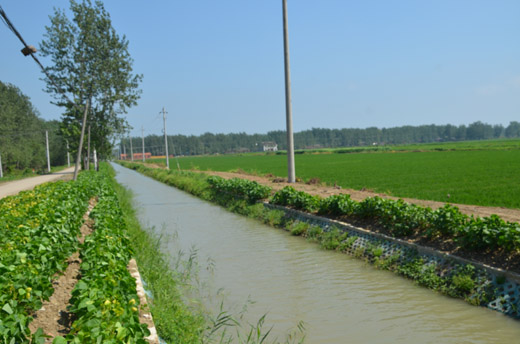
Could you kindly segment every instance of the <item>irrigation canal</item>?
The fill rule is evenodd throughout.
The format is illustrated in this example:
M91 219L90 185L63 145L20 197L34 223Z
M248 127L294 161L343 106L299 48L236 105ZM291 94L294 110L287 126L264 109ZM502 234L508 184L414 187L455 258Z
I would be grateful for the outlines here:
M209 257L216 266L207 287L209 295L215 295L222 287L228 307L239 310L249 299L255 302L248 306L247 320L252 323L267 313L266 329L274 325L273 333L280 339L300 321L305 322L307 336L305 343L515 343L520 341L520 323L488 309L472 306L463 301L442 296L386 271L379 271L359 260L345 255L323 250L299 237L292 237L283 231L271 228L260 223L228 212L220 207L206 202L118 165L113 165L117 172L117 181L133 190L141 222L145 227L154 227L157 232L178 233L176 244L170 243L168 248L174 254L177 246L187 253L193 247L197 247L199 262L204 263Z

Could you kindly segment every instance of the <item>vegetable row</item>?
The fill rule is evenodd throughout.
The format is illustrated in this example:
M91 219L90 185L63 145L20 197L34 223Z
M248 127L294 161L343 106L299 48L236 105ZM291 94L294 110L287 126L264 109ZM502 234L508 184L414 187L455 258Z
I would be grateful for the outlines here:
M69 343L146 343L144 338L150 334L146 325L139 323L139 299L136 293L136 287L135 280L126 269L132 253L129 240L126 234L125 222L115 192L105 177L100 185L99 201L90 215L94 220L94 232L87 237L80 250L80 257L82 261L80 272L82 277L72 293L71 308L77 319L72 325L71 332L65 338Z
M82 217L88 206L88 199L95 193L95 187L85 178L81 178L75 183L58 182L44 185L31 190L0 200L0 341L8 344L12 340L17 343L26 342L30 334L28 327L31 313L41 307L43 300L48 300L53 292L52 280L55 274L65 268L65 261L78 247L77 237L82 221Z
M292 207L296 209L321 215L340 216L356 220L366 220L384 228L392 235L396 237L404 237L419 234L430 238L441 237L455 240L459 246L472 250L489 250L502 249L508 252L514 252L520 250L520 224L512 222L507 222L495 215L483 218L465 215L455 206L447 204L443 207L434 210L407 203L402 200L384 199L380 197L369 197L359 202L352 200L348 194L335 195L325 198L311 195L288 186L275 193L269 201L274 204Z
M73 290L69 310L75 320L68 336L55 338L53 343L146 343L144 337L150 333L145 325L139 323L139 299L136 293L135 281L126 268L132 254L130 244L125 234L125 222L105 169L102 173L82 172L76 182L59 182L46 184L0 201L0 343L44 343L45 335L41 329L32 335L29 328L33 313L42 307L42 302L48 300L54 291L53 282L66 267L67 258L79 248L82 261L80 269L80 279ZM98 197L98 203L90 215L94 220L95 231L86 238L83 244L79 244L80 228L84 221L83 216L88 208L88 201L94 196Z

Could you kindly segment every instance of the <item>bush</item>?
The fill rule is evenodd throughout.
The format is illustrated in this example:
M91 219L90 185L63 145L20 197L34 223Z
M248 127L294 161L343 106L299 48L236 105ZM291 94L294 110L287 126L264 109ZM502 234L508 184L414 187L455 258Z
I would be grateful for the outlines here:
M350 198L350 195L346 194L342 194L338 195L333 195L321 200L319 206L318 214L333 215L338 216L345 215L349 216L354 214L357 210L358 203Z
M245 199L251 204L264 199L268 198L271 192L271 188L260 184L256 182L238 178L226 179L216 176L210 176L207 180L214 193L215 197L219 197L225 195L229 197L236 197Z
M296 191L293 187L287 186L281 190L275 193L271 199L270 202L274 204L285 206L290 206L296 209L305 211L310 212L316 212L319 208L320 202L320 198L317 196L313 196L302 191Z

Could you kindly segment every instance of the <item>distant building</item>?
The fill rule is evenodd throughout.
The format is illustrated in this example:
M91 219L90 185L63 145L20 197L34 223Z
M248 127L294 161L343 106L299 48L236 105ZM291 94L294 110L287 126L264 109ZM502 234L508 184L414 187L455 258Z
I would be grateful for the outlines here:
M262 143L263 147L263 151L266 152L274 152L278 151L278 148L276 143L274 142L264 142Z
M134 160L142 160L143 157L142 153L134 153L133 156ZM145 159L150 159L152 156L150 152L145 152Z
M136 160L142 160L142 153L134 153L133 155L133 159ZM121 160L128 160L130 159L130 155L126 154L121 154L120 157ZM147 152L145 152L145 159L149 159L152 157L151 153Z

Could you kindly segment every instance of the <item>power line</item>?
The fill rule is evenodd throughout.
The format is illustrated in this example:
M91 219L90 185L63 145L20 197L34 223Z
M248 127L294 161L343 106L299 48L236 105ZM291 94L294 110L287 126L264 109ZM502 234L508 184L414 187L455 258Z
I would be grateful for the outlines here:
M65 92L56 84L52 76L48 73L46 69L34 54L37 50L33 46L29 46L18 31L14 26L7 16L7 15L3 9L0 4L0 15L2 18L2 20L9 29L10 31L14 33L24 46L24 49L22 49L22 52L25 56L30 55L37 64L38 64L42 71L47 77L52 84L56 89L72 106L77 107L77 105L69 99Z

